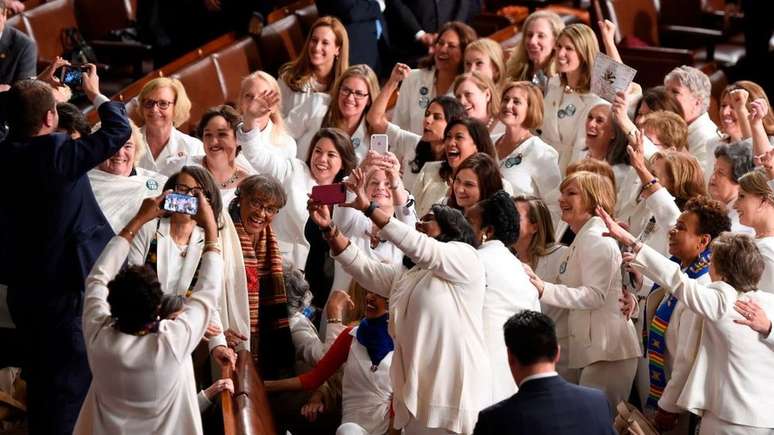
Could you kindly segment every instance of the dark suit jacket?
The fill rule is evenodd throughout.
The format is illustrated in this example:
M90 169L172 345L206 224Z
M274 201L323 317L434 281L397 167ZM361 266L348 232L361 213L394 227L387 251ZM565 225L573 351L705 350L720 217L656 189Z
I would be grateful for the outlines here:
M605 395L599 390L570 384L558 376L531 380L523 384L515 395L481 411L473 435L520 435L615 435L612 423L613 419Z
M350 51L350 65L361 64L367 64L378 73L381 66L380 59L379 42L376 37L376 29L375 20L381 21L383 33L382 37L384 42L389 41L388 34L388 29L381 12L379 4L374 0L316 0L319 16L331 15L339 18L346 28L349 37Z
M415 40L416 33L421 30L430 33L436 33L442 25L450 21L467 21L469 10L469 0L386 0L387 5L385 12L389 24L394 46L404 52L418 52L426 54L428 50Z
M11 84L19 80L36 76L37 49L35 44L27 35L12 27L6 25L2 32L0 39L0 84Z
M9 288L8 303L15 322L40 321L40 315L66 316L79 313L85 279L98 256L113 234L96 200L86 173L117 152L129 138L131 130L124 106L118 102L107 102L98 107L102 125L97 132L78 140L72 140L66 134L58 133L21 140L8 139L0 144L0 183L3 187L3 199L0 203L0 282L7 283ZM39 315L32 319L19 318L31 306Z

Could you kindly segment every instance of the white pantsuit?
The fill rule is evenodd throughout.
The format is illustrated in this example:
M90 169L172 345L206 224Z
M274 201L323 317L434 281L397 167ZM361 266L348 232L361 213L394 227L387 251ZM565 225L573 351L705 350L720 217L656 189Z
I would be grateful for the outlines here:
M161 174L168 177L179 171L186 163L189 157L196 156L200 156L205 154L202 142L196 138L181 132L173 127L171 131L169 140L160 153L157 158L154 159L150 148L147 144L147 137L145 131L145 127L140 127L144 140L145 151L140 159L136 164L138 167Z

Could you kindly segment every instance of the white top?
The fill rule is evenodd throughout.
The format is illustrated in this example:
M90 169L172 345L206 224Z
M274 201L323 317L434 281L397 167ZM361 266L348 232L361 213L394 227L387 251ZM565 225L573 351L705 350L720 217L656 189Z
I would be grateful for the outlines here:
M161 320L158 331L142 336L125 334L113 328L107 301L108 292L107 283L117 275L130 249L129 242L117 235L107 246L87 278L84 305L83 330L88 359L93 378L74 429L74 434L181 434L203 434L195 384L191 354L201 340L217 304L222 282L223 259L218 253L210 252L203 255L201 275L196 291L187 301L184 312L174 320Z
M355 423L364 429L366 434L384 434L389 431L390 411L393 390L390 378L390 374L394 351L387 354L380 362L376 370L372 370L372 363L366 347L359 342L356 336L358 327L354 327L349 333L353 338L346 362L343 368L342 389L342 424Z
M753 300L761 306L769 319L774 318L774 295L758 290L741 293L722 281L705 286L689 278L682 273L679 266L644 245L632 263L633 267L657 277L667 291L671 292L693 312L702 319L702 331L698 349L684 388L677 401L680 407L698 415L708 412L721 419L733 424L767 428L774 428L774 414L770 411L774 405L774 372L770 369L774 361L774 336L763 337L748 327L733 323L743 317L733 309L736 300Z
M292 339L295 349L295 367L296 373L304 373L312 370L322 357L328 350L338 336L346 327L340 323L329 324L326 330L326 341L321 341L317 330L312 322L300 312L296 312L289 317L289 325Z
M616 201L615 216L620 217L625 209L636 205L641 189L641 182L635 170L630 165L624 164L616 164L612 165L616 186Z
M390 314L389 331L395 342L395 349L390 373L393 385L394 427L404 427L413 416L423 427L445 429L455 433L472 433L478 413L490 399L489 362L483 335L482 313L485 290L485 271L476 250L470 245L458 242L443 243L418 232L399 222L394 218L381 230L384 237L394 243L416 262L416 266L408 271L401 265L383 264L364 255L356 245L350 244L342 253L335 257L354 278L366 288L390 299Z
M162 193L167 177L151 171L140 168L135 168L136 176L125 176L115 175L95 168L88 172L88 177L93 191L102 212L115 233L120 232L136 214L145 198L158 196Z
M393 111L392 121L402 129L421 135L423 131L423 125L425 112L431 100L436 97L435 84L435 68L434 66L429 69L425 68L421 69L413 69L409 74L402 82L396 104ZM453 96L450 89L448 95Z
M774 293L774 237L768 236L769 237L756 238L755 241L763 258L765 267L758 286L759 290Z
M483 314L484 336L490 361L490 371L492 378L492 395L490 405L499 402L516 393L517 387L511 373L503 333L503 326L510 317L525 310L541 311L536 288L531 284L520 261L498 240L490 240L482 244L478 252L486 274L486 290L484 300Z
M404 186L410 188L414 186L418 173L413 173L409 162L414 160L416 156L416 148L418 143L421 139L421 136L400 128L396 124L388 123L386 133L388 137L389 150L396 155L400 162L402 178Z
M136 165L141 168L156 172L168 177L179 171L186 163L189 156L199 156L205 154L202 142L198 139L183 133L173 127L170 136L169 140L156 159L154 160L150 148L147 144L147 137L145 133L145 127L140 127L141 133L142 132L146 149L141 158Z
M568 359L570 368L581 368L598 361L616 361L641 356L640 340L632 321L625 318L621 312L618 300L622 290L620 266L622 259L617 243L613 239L601 235L608 230L601 218L594 216L589 219L578 232L561 266L557 284L545 283L541 302L568 310L566 323L561 318L557 323L557 334L558 338L569 337Z
M709 114L705 112L688 125L688 149L691 154L696 157L702 167L705 168L705 172L711 174L713 169L714 161L714 149L718 144L714 142L720 138L716 124L710 119ZM711 147L713 154L707 153Z
M662 187L644 200L637 202L632 214L627 217L620 216L630 224L629 230L632 234L637 235L639 239L666 257L670 257L668 250L668 233L675 224L681 213L668 189ZM652 225L648 225L652 217L656 222ZM649 285L645 291L651 290Z
M544 101L544 114L541 137L546 143L554 147L558 151L560 171L564 174L569 164L582 159L586 145L586 134L585 125L587 116L593 106L607 103L594 93L579 94L575 93L566 93L558 75L550 78ZM564 116L560 115L560 110Z
M283 186L287 195L287 203L272 220L272 227L277 237L280 250L284 258L297 268L304 270L309 249L309 244L304 235L304 228L309 216L307 208L308 194L317 183L305 162L296 158L280 157L275 153L268 151L268 145L262 142L262 137L259 132L255 130L245 133L239 128L237 134L237 141L242 147L242 153L252 166L254 170L261 174L267 174L276 178Z
M236 196L236 186L228 188L224 188L216 181L220 193L223 209L223 213L227 213L229 205ZM247 173L248 176L257 173L243 155L242 152L235 157L235 163L238 168ZM195 156L189 158L185 165L192 165L201 167L205 169L203 162L204 156ZM274 150L281 154L283 152ZM237 183L241 182L241 178Z
M281 114L285 119L291 111L297 107L302 105L309 97L315 94L320 94L330 98L328 94L324 92L318 92L317 88L321 88L321 86L314 86L319 85L316 80L313 79L306 83L302 91L292 91L283 79L279 78L277 81L279 86L281 97Z
M260 137L261 143L267 144L267 149L276 153L280 157L286 157L291 158L297 156L297 145L295 140L291 135L286 132L278 133L274 131L277 129L274 123L269 118L267 125L258 133Z

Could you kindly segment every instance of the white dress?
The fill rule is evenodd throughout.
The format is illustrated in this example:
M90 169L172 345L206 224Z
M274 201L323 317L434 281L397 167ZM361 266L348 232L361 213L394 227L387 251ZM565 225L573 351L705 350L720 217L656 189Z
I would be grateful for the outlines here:
M210 252L203 254L201 275L196 291L187 301L184 312L174 320L161 320L157 332L141 336L125 334L113 328L108 301L108 282L113 279L122 266L130 248L129 242L117 235L107 246L87 278L83 319L85 345L93 378L74 429L74 434L157 434L162 435L203 434L195 384L191 354L201 340L217 305L222 283L223 260L219 253Z
M194 156L200 156L205 154L202 142L198 139L181 132L175 128L172 128L169 140L155 160L147 143L147 137L145 133L145 127L140 128L143 135L145 146L145 152L137 163L138 167L159 173L168 177L178 172L186 163L189 157Z
M498 240L491 240L483 243L478 252L486 274L486 290L484 300L483 314L484 336L490 361L492 381L492 396L490 404L500 402L516 393L517 389L511 373L503 333L503 326L510 317L525 310L541 311L536 288L531 284L520 261Z
M167 177L151 171L140 168L135 169L136 175L130 176L119 176L95 168L88 172L89 181L100 208L115 233L120 232L136 214L145 198L158 196L162 193Z
M429 68L413 69L409 74L402 82L399 93L393 113L392 121L402 129L421 135L423 131L423 124L425 112L431 100L436 97L435 92L435 66Z

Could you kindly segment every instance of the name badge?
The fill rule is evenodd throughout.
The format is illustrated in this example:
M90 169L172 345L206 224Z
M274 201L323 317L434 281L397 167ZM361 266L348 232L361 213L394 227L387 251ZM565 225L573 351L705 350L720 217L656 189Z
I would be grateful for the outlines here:
M146 184L146 187L150 190L157 190L159 186L159 184L156 180L152 179L148 179L145 184Z
M356 137L352 139L352 143L354 148L358 148L359 147L361 143L361 139Z
M523 161L523 157L521 153L520 153L515 156L509 157L509 158L505 160L504 165L506 168L510 168L518 165Z

